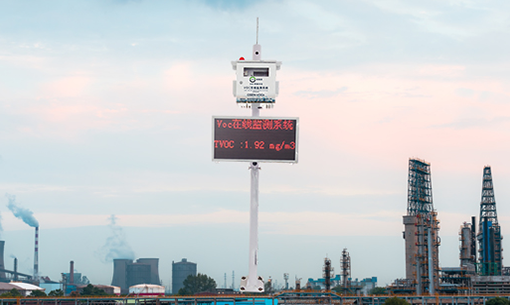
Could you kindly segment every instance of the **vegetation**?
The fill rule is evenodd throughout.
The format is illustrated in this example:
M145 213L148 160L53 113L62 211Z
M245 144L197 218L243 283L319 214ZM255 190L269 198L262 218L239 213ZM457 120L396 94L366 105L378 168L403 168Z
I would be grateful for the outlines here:
M213 279L208 276L204 274L199 273L195 276L189 275L183 282L184 287L180 289L177 294L180 295L192 295L203 292L214 292L216 288L216 283Z
M388 298L384 303L384 305L410 305L410 303L409 303L404 299L396 297L391 297L393 298Z
M55 289L57 290L53 290L48 293L48 296L57 297L64 296L64 292L60 289Z
M30 294L29 296L32 297L43 297L47 296L45 292L40 290L33 290Z
M11 298L22 297L21 293L16 289L14 287L13 289L0 295L0 297Z
M510 301L506 298L500 297L497 297L487 300L485 304L488 305L510 305Z
M96 287L91 284L89 284L80 292L81 296L106 296L107 294L104 290Z
M375 288L371 289L369 293L372 295L382 295L387 294L387 292L386 288L382 287L373 287Z

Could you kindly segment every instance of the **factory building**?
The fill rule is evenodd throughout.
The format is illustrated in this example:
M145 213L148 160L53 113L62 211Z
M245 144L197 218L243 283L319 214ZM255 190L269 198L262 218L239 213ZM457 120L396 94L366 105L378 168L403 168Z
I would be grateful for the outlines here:
M434 209L432 195L432 190L430 164L421 159L409 159L408 186L407 215L403 216L405 247L405 255L406 277L412 284L417 295L426 294L434 294L437 290L439 286L439 257L438 259L439 241L438 235L439 227L439 222L437 219L437 213Z
M186 278L190 275L197 276L197 263L188 262L186 258L183 258L179 263L172 262L172 293L174 294L178 293L179 289L183 287L183 283Z
M12 282L10 283L0 283L0 294L2 294L11 291L12 289L16 289L21 295L25 297L30 295L33 291L40 291L44 292L45 290L46 289L27 283L16 282Z
M159 272L159 258L141 258L134 262L130 259L114 259L114 271L111 285L121 287L121 294L129 294L129 287L138 284L151 284L160 285Z

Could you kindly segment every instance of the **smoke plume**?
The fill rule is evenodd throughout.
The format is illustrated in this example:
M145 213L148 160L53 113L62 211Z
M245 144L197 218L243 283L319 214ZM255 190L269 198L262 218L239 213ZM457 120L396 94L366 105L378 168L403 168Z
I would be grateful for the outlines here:
M6 194L5 196L7 197L9 202L7 206L14 216L22 220L27 224L32 227L39 227L39 223L35 218L33 215L33 212L25 208L21 207L16 203L16 199L14 195Z
M111 262L115 259L119 258L126 259L134 259L135 257L134 252L127 242L122 228L116 224L117 217L112 214L108 219L110 223L108 225L111 231L111 236L107 238L105 243L100 252L103 262Z

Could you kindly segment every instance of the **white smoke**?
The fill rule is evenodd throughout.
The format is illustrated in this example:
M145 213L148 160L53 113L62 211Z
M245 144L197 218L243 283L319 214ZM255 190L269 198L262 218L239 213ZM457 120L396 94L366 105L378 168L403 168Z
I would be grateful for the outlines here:
M28 209L24 208L20 206L16 203L16 198L14 195L6 194L4 195L8 198L8 202L9 202L7 206L14 216L22 220L27 224L32 227L39 227L39 223L35 218L33 215L33 212Z
M134 252L127 242L125 236L124 232L122 228L116 224L117 218L113 213L108 219L110 223L108 225L111 231L111 235L107 238L105 243L98 253L104 263L111 262L115 259L130 259L134 260L135 256Z

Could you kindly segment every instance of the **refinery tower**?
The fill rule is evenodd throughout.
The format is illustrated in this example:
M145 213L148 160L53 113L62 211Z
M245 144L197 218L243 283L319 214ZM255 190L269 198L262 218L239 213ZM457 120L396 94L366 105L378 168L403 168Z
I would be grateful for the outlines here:
M433 294L437 291L439 284L439 261L438 257L439 243L438 233L439 229L437 217L437 213L434 209L433 204L430 164L420 159L409 159L407 215L403 216L405 247L406 271L406 278L411 281L416 288L416 295L427 294Z
M494 192L491 170L491 166L485 166L483 172L483 180L481 201L480 206L479 229L478 237L479 247L479 260L477 266L477 273L483 276L502 275L502 239L501 230L498 222Z

